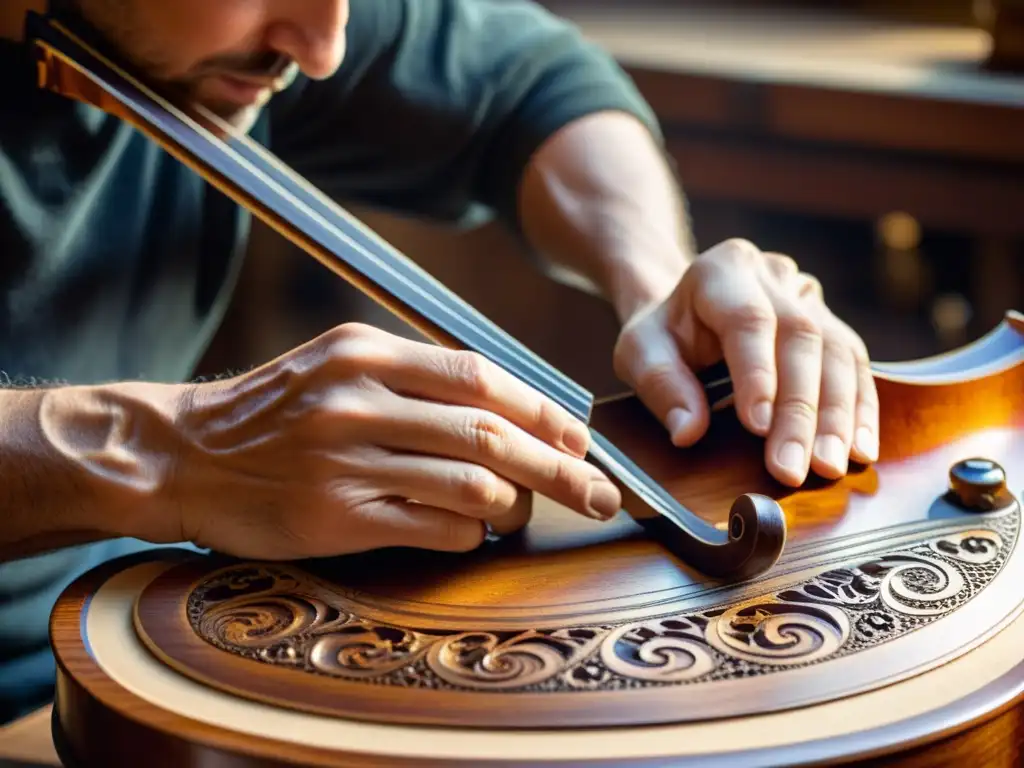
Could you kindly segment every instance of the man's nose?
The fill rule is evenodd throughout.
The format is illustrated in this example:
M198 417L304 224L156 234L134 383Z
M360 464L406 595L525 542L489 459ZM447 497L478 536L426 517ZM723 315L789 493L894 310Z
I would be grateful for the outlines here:
M276 10L276 18L272 23L268 34L270 46L293 59L307 76L313 79L323 79L333 74L341 64L345 50L345 28L348 18L348 0L281 0Z

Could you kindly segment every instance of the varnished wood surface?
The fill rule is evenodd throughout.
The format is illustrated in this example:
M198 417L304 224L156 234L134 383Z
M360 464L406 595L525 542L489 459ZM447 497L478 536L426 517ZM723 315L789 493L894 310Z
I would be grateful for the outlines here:
M502 759L465 761L433 758L425 747L417 757L384 759L367 753L317 750L212 727L163 709L113 684L84 650L63 655L58 681L58 710L62 727L59 731L64 749L88 765L120 766L137 765L141 754L152 768L217 764L234 768L262 768L292 766L428 766L443 765L510 766L516 765L563 766L586 765L612 766L699 765L703 768L722 768L740 765L819 765L832 764L875 765L895 744L907 751L887 757L885 765L924 766L960 766L966 754L990 759L985 765L1014 765L1019 757L1022 738L1018 702L1024 691L1024 661L993 683L953 704L875 731L753 755L707 756L695 762L644 759L573 761L525 761L512 754ZM61 609L70 613L56 619L68 628L74 612L113 568L108 568L77 584ZM77 669L74 677L68 675L68 664Z
M738 593L694 571L641 531L626 515L604 526L547 508L518 536L463 557L410 550L377 552L305 565L304 569L343 589L334 595L306 592L299 575L294 592L284 591L282 599L298 598L279 610L274 598L256 599L212 620L211 631L238 649L278 636L285 641L301 630L285 628L319 603L362 618L364 625L338 631L366 633L367 677L385 681L388 669L421 661L427 644L463 633L484 652L501 653L500 638L572 627L588 650L605 649L602 626L675 615L676 633L684 636L689 621L703 621L692 606L738 603L772 593L771 577L788 575L793 589L803 569L813 574L816 552L832 547L837 565L858 541L884 533L896 540L908 526L928 520L945 490L950 465L979 448L1014 474L1024 468L1024 363L999 373L939 384L934 376L954 362L932 361L930 374L878 375L883 443L881 462L869 468L857 468L838 482L811 481L795 492L774 482L764 468L763 441L745 432L731 409L717 413L710 434L692 449L673 449L655 419L632 397L598 405L593 423L674 497L711 523L724 523L736 494L757 493L781 500L790 536L783 559L766 580ZM137 608L141 631L150 649L168 664L207 683L282 705L375 720L513 727L619 725L747 713L727 686L702 691L699 707L686 704L674 688L619 693L602 689L563 700L543 692L516 692L513 699L495 695L487 676L440 656L429 669L452 677L469 690L425 690L421 671L403 688L365 684L349 673L347 679L297 673L287 664L267 664L219 650L197 636L186 602L193 587L211 575L217 566L201 562L171 571L145 591ZM828 674L788 686L764 677L750 680L745 689L762 709L784 707L841 694ZM911 639L891 644L891 655L926 661L931 649ZM982 627L972 624L948 629L946 640L965 650ZM1005 350L1024 349L1011 330L1001 335ZM341 640L333 654L358 654L360 645ZM224 599L249 587L241 582L218 589ZM878 674L899 675L885 664L884 654L873 662ZM498 686L528 686L529 671ZM517 656L510 646L508 664L525 663L528 652ZM961 513L960 526L984 525ZM550 680L560 660L538 678ZM563 654L574 660L571 644L562 643ZM768 610L755 599L751 611ZM308 606L299 595L315 597ZM970 445L956 442L975 435Z
M872 764L881 768L898 765L907 768L936 768L942 766L980 765L989 768L1008 768L1019 765L1024 754L1021 748L1024 737L1024 714L1020 708L1012 708L979 727L954 736L938 745L914 750L895 759L883 758ZM51 734L51 707L48 706L0 730L0 760L17 761L38 766L51 766L59 768L61 764L53 745ZM352 765L369 765L365 761Z
M901 408L898 401L904 398L905 387L899 387L891 409L892 416L882 420L904 426L909 425L920 433L909 438L897 438L883 458L883 463L903 466L922 457L924 451L936 448L970 432L976 432L987 427L1018 427L1020 410L1017 402L1011 400L1008 405L1005 397L1008 386L1014 395L1020 393L1019 378L1009 374L981 380L982 386L973 381L970 390L959 390L953 385L932 388L909 407ZM103 679L104 670L97 668L100 676L92 681L97 687L85 693L87 679L94 670L89 667L88 653L79 656L74 644L75 631L79 635L78 640L87 642L88 638L81 638L82 627L80 621L71 621L68 615L55 613L55 641L66 651L61 658L62 665L74 664L74 669L64 665L61 681L62 696L60 714L77 751L83 755L94 749L101 752L112 748L84 739L90 729L81 726L88 711L89 696L96 696L99 689L104 688L103 695L117 695L116 685L111 689ZM739 481L756 484L756 478L741 472L739 477L723 477L718 473L721 467L727 468L733 464L760 466L756 451L736 451L734 441L726 441L726 454L716 456L720 463L713 468L717 481L715 501L728 490L730 498L751 488L724 485L728 481ZM630 405L629 401L622 401L602 410L606 413L621 413L610 420L605 430L620 428L628 421L630 428L619 437L626 443L639 433L636 410L625 411ZM645 453L648 446L644 444L644 451L636 451L637 458L669 488L678 476L678 466L663 464L660 451ZM820 531L823 522L827 531L836 520L828 515L837 508L836 498L827 495L834 487L804 489L812 493L822 493L829 503L815 503L812 496L807 507L812 512L823 506L827 514L815 521L814 530ZM221 747L235 748L241 738L236 734L206 726L199 738L214 742L220 740ZM862 496L870 496L885 485L884 481L873 486L841 489L838 506L845 515L855 491ZM240 748L250 754L262 747L270 748L268 759L279 759L282 750L280 745L249 737ZM142 725L149 714L144 707L135 707L135 702L122 700L122 704L131 705L132 722L139 727L152 727L152 720ZM65 603L80 618L87 596L70 590ZM102 706L92 708L90 714L99 717L110 716L117 720L109 700ZM317 750L308 750L308 760L339 760L339 752L327 754ZM392 561L380 560L377 565L391 566L392 572L405 568L408 563L397 561L391 553L381 556ZM962 419L955 411L963 407L971 407L977 419ZM406 569L405 578L400 586L409 584L422 573ZM1010 451L1007 456L1013 466L1017 466L1015 443L1011 443ZM450 587L451 571L442 569L441 574L446 589ZM78 701L83 708L68 709L75 696L86 695ZM703 513L713 517L717 511L712 504L706 504ZM236 678L236 690L244 690L246 682L241 675ZM175 749L189 749L179 744L170 745L164 754L171 755ZM303 754L301 759L306 759L306 751L301 745L287 748ZM113 750L123 750L131 746L126 738ZM191 725L191 721L178 714L175 723ZM886 480L878 467L863 474L878 473L882 481ZM564 546L554 546L550 548L555 555L565 550ZM685 473L694 473L701 468L687 465ZM918 464L932 471L935 467L919 461ZM163 745L155 743L149 746L160 752ZM408 595L402 594L393 599L408 601ZM571 592L577 585L571 581L566 588ZM687 489L696 487L696 482L685 483ZM393 696L395 691L384 691L384 697ZM907 503L903 495L896 495L895 499ZM486 575L486 568L481 568L478 575ZM376 573L388 573L383 569L377 569ZM704 449L714 444L710 439ZM176 757L181 758L185 755L179 751ZM679 567L679 573L685 573L685 568ZM160 646L153 646L155 650L160 650ZM797 548L802 541L796 540ZM423 585L414 585L420 590ZM556 543L561 534L555 536ZM691 474L690 481L697 475ZM429 601L419 601L428 605Z
M579 528L575 517L556 514L518 538L463 558L416 552L381 552L301 567L342 588L343 602L309 594L358 618L336 637L353 636L356 644L338 645L339 653L364 652L370 683L308 674L215 647L188 617L205 615L230 643L259 646L265 629L275 632L256 607L218 615L216 603L187 610L185 600L210 566L179 566L154 579L134 604L143 657L208 687L278 708L330 712L372 724L407 723L510 729L529 723L564 729L601 722L606 725L685 720L687 704L698 717L726 715L710 688L690 698L669 687L625 691L630 706L622 706L614 689L557 702L552 693L486 691L489 671L465 677L461 690L435 686L409 667L410 685L376 684L373 665L382 660L403 675L400 645L418 632L428 639L457 630L514 638L525 630L594 630L657 617L671 620L651 629L685 634L686 619L674 617L670 602L651 604L651 594L687 601L721 588L691 573L630 527ZM948 355L906 370L897 365L879 374L884 448L880 464L835 483L814 482L794 493L773 485L764 474L760 441L744 434L726 410L707 441L689 452L669 450L630 399L599 406L603 430L689 507L714 520L738 492L761 491L781 499L794 532L786 566L831 545L834 559L819 564L834 570L853 556L857 532L898 540L902 524L927 521L944 487L951 458L977 449L1008 467L1015 490L1024 464L1024 365L1005 362L1021 359L1020 317L1013 314L993 348L1004 369L970 375L961 358ZM192 742L249 756L238 765L268 765L289 755L313 765L360 764L354 755L300 745L285 745L198 723L140 700L112 680L84 647L82 614L86 601L118 566L112 565L81 580L60 600L51 630L61 671L60 714L76 751L116 759L107 739L91 739L97 729L118 733L125 751L138 739L156 753L183 761ZM986 723L1017 702L1024 679L1014 671L942 712L931 712L905 724L905 742L884 727L843 743L850 752L931 749L901 756L936 766L967 749L987 749L1006 757L1016 749L1016 713ZM842 674L830 675L832 661L806 670L811 681L788 686L784 677L759 676L743 682L747 695L732 698L749 717L783 702L772 699L877 672L881 667L922 663L935 651L909 649L937 632L954 649L983 640L1018 612L1020 575L1008 570L1002 587L987 588L954 611L943 626L925 627L877 648L870 666ZM989 518L943 512L938 521L953 537L935 552L955 552L962 541L964 562L986 563L984 536L1015 551L1005 562L1023 562L1015 542L1018 514L1009 528ZM826 747L805 742L787 752L759 752L757 758L786 762L837 758L835 738ZM755 583L723 607L733 611L767 589ZM969 728L948 751L932 743L949 729L952 737ZM236 592L244 598L246 584L235 581L217 600ZM555 643L558 634L533 636L532 641ZM806 707L793 716L815 718L815 707ZM288 623L301 614L284 612Z

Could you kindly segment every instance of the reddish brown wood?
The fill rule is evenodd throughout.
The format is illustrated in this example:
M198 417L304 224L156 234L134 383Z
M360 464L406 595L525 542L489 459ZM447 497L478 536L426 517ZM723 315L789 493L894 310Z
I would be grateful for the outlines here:
M948 467L925 452L987 427L1023 428L1024 366L947 386L912 387L881 381L883 448L881 463L834 483L810 482L796 493L776 486L763 469L763 443L744 433L728 411L717 418L713 433L696 448L682 452L670 446L662 430L634 399L623 399L597 408L595 425L679 500L710 520L720 521L737 495L756 491L780 499L789 518L792 546L798 547L846 510L854 496L868 496L893 504L918 502L887 490L886 475L913 459L936 485ZM338 561L328 577L339 585L362 589L370 612L380 617L396 617L395 603L418 605L418 625L392 625L389 630L461 628L469 615L504 630L503 606L511 603L520 613L511 624L518 629L532 611L578 606L619 599L604 621L617 625L630 607L630 583L648 583L658 568L666 579L686 574L686 564L674 560L633 528L584 528L575 517L537 520L520 539L461 558L383 552ZM664 688L644 689L643 705L625 713L611 694L586 695L581 706L561 709L554 698L534 693L481 697L473 690L418 691L412 696L400 686L354 688L334 680L329 683L271 664L260 665L203 644L190 629L183 607L199 571L175 570L137 605L137 624L157 659L214 686L280 706L338 713L342 707L331 700L343 694L347 715L377 720L466 721L468 725L504 723L512 727L545 719L562 728L595 723L610 725L672 718L666 707L677 693ZM54 614L51 634L60 667L58 720L75 759L112 766L147 764L306 765L357 765L362 757L254 738L204 725L149 704L116 685L95 663L81 634L84 605L113 565L78 581L63 597ZM986 722L1020 694L1021 682L1016 670L971 703L919 719L905 738L881 732L764 755L780 761L850 759L904 752ZM757 697L764 690L753 677L745 703L770 708L777 703ZM1001 736L1014 741L1013 721L1007 721ZM763 107L746 119L756 126L766 113ZM997 445L995 459L1005 461Z
M462 557L425 552L378 552L341 559L328 568L314 568L320 577L360 591L365 616L380 623L429 631L536 627L553 609L585 612L604 600L611 624L646 595L678 584L686 569L625 521L603 527L570 517L535 520L522 539ZM983 429L999 427L1024 431L1024 364L996 374L942 385L912 386L878 378L882 412L882 456L878 465L834 482L813 481L794 492L774 484L763 468L762 441L744 432L729 411L719 413L708 439L684 452L670 447L650 417L630 398L599 406L596 418L603 430L673 494L711 520L720 519L737 493L757 491L779 498L788 515L793 548L813 539L822 526L844 513L853 495L868 495L895 507L907 500L888 490L887 475L911 460L918 461L923 484L944 476L948 466L930 463L926 452ZM662 709L672 700L671 688L634 698L625 711L612 693L583 697L584 705L561 706L551 694L515 694L414 690L319 677L245 659L214 648L192 631L183 606L195 583L215 566L201 560L173 568L144 591L136 612L145 642L161 661L212 686L277 705L380 722L454 723L514 728L527 723L573 727L601 720L622 724L674 719ZM115 767L131 764L133 754L151 753L153 765L194 765L215 755L227 765L270 766L293 760L305 765L375 765L355 755L339 755L246 737L201 725L142 702L109 679L86 652L81 632L82 606L105 578L127 564L112 564L82 578L61 598L53 617L51 637L60 668L58 716L75 753ZM1021 668L946 710L902 724L899 735L888 729L757 757L783 763L878 757L899 765L955 765L965 754L990 755L994 764L1007 764L1020 752L1020 712L1013 706L1024 691L1024 661ZM749 680L748 700L770 709L772 705L757 677ZM1010 315L1010 325L1021 328L1020 316ZM409 625L410 609L418 613L415 625ZM992 457L1006 461L997 446Z

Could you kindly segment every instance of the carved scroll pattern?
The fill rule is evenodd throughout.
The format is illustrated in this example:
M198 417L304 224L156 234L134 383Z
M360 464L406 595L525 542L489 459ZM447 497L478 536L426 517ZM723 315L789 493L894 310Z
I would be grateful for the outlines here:
M352 595L291 569L268 564L234 566L214 574L191 593L187 609L194 632L217 648L270 664L366 683L423 688L454 688L480 691L535 690L558 691L621 689L648 686L704 683L763 674L822 662L888 642L951 613L984 589L999 571L1017 540L1019 513L985 519L984 526L933 537L914 545L824 571L795 585L739 603L620 624L499 631L440 632L388 625L361 617Z

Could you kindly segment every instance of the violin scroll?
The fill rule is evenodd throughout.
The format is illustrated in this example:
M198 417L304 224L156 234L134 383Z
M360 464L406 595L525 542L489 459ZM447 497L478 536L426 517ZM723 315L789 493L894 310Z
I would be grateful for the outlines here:
M733 581L750 579L767 571L779 560L786 542L786 522L782 507L775 499L761 494L743 494L734 501L724 530L708 523L682 505L601 434L591 427L592 447L588 458L618 483L623 495L623 507L652 537L689 567L711 578Z
M637 520L657 541L688 565L705 575L723 580L740 581L751 579L766 572L778 561L786 543L786 525L782 507L775 499L759 494L747 493L736 498L730 510L726 531L713 528L717 536L698 535L693 529L688 531L678 512L665 512L657 518L643 518ZM703 525L703 521L693 518Z

